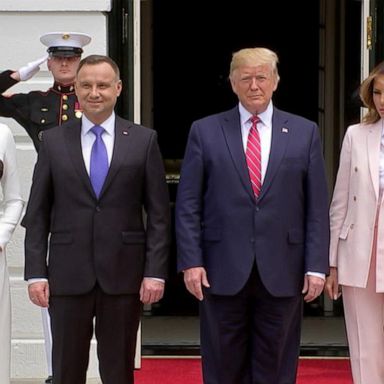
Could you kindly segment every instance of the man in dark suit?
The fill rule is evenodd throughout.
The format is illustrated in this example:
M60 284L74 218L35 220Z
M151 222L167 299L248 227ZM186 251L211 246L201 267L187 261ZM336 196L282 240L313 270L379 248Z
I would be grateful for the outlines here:
M168 195L162 159L154 131L122 119L114 114L114 107L122 88L117 65L109 57L94 55L81 60L77 71L75 89L83 111L82 119L46 131L40 147L24 224L26 228L25 249L25 277L31 302L44 307L49 306L52 323L53 345L53 379L55 384L85 384L94 319L98 347L99 369L103 384L124 384L133 383L134 357L137 331L143 302L150 305L162 298L167 270L170 219Z
M178 269L184 272L184 279L187 289L200 300L201 338L204 384L295 384L299 350L303 295L306 302L312 301L321 294L328 269L328 241L329 235L327 186L319 134L316 124L303 118L277 109L272 105L272 96L278 85L277 54L265 48L242 49L233 55L230 70L230 79L233 91L238 97L240 104L231 110L204 118L193 123L190 133L181 172L176 204L176 230L178 250Z

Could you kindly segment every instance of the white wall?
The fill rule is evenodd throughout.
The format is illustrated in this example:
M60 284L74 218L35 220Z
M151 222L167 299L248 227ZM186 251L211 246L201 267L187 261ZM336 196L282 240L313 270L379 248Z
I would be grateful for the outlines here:
M0 24L3 32L0 38L0 49L2 56L0 63L0 71L7 69L16 69L44 55L46 50L39 40L40 35L48 32L59 31L73 31L89 33L92 37L92 42L84 48L84 55L96 53L105 55L108 51L107 42L107 13L111 8L112 0L5 0L1 0L0 7ZM12 312L12 365L11 372L12 378L43 378L47 376L40 309L32 305L27 298L26 284L23 280L23 247L24 231L19 225L8 248L7 255L11 278ZM17 146L18 163L24 199L28 198L32 172L36 157L32 142L21 127L11 119L0 118L0 122L8 124L11 128L14 134ZM18 84L10 89L7 93L27 92L31 90L39 89L44 90L50 87L52 80L45 63L38 74L32 79L27 82ZM89 372L89 377L97 377L97 370L95 360L94 343Z

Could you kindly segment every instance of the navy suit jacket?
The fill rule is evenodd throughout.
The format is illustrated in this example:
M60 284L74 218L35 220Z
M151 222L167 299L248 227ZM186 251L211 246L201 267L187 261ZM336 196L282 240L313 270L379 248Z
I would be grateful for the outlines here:
M170 240L170 220L169 201L162 158L157 143L156 132L122 119L116 116L114 149L109 170L99 198L95 195L84 163L80 138L81 132L80 121L75 121L46 131L39 152L26 214L22 224L26 227L25 252L25 279L47 277L53 295L74 295L87 293L98 283L105 293L112 294L127 294L138 293L143 276L166 279L168 271L168 252Z
M272 295L280 297L298 295L302 289L304 273L308 271L328 273L329 227L328 208L328 195L324 164L318 128L315 123L301 117L274 108L272 123L272 138L269 162L259 198L255 200L250 181L242 142L239 111L237 107L231 110L204 118L193 123L190 133L183 162L176 204L176 228L178 252L178 269L182 271L188 268L201 266L206 268L211 294L233 295L239 292L248 279L255 261L265 287Z

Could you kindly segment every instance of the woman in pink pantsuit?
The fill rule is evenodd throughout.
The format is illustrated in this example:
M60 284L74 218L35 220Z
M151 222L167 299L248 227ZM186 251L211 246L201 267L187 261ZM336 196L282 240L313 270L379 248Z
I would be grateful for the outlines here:
M368 109L361 123L348 127L342 146L339 169L330 210L331 237L330 248L330 261L331 271L326 283L326 290L330 297L336 300L339 296L339 285L342 292L353 379L354 384L384 384L384 210L383 205L384 171L384 62L377 66L363 82L360 91L361 100Z

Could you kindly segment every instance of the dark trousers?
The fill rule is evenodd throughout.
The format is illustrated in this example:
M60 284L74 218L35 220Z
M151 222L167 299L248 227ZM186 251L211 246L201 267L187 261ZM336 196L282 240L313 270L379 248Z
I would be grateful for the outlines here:
M136 340L142 305L137 294L127 295L110 295L103 292L98 285L90 293L76 296L50 296L50 310L53 345L52 361L53 365L53 384L85 384L89 358L90 343L94 329L97 342L97 351L100 376L103 384L134 384L133 374Z
M227 296L213 295L206 292L203 300L200 305L201 337L201 346L204 384L292 384L296 383L296 377L299 353L302 312L302 295L281 298L271 296L264 286L255 267L248 281L243 289L237 294L233 296Z

